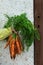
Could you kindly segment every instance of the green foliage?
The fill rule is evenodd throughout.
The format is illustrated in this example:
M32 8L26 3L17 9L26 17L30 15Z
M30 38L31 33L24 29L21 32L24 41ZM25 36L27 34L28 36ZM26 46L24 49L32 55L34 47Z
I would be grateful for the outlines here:
M20 32L21 37L22 39L21 40L24 47L24 43L27 47L27 49L31 46L33 41L34 41L34 37L35 38L38 40L40 40L40 36L38 31L37 28L35 28L31 21L27 19L29 18L26 17L26 13L24 13L20 15L15 16L17 15L10 17L7 15L5 16L8 18L7 22L4 26L5 28L9 27L13 27L18 33Z
M14 33L12 34L13 38L16 38L16 34Z
M35 38L39 40L40 40L40 35L36 27L34 30Z

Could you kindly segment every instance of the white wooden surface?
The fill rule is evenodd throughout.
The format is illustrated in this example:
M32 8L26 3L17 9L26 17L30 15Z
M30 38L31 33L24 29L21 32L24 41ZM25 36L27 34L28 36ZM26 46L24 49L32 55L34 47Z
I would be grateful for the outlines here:
M11 16L23 13L23 12L27 13L27 17L33 22L34 21L33 14L33 0L0 0L0 28L2 28L5 23L7 19L5 18L4 14L9 14L7 15ZM10 57L9 52L9 48L5 49L4 48L5 43L6 45L6 41L0 41L0 65L34 65L34 46L33 45L29 48L28 52L26 51L20 55L16 56L15 60L11 60Z

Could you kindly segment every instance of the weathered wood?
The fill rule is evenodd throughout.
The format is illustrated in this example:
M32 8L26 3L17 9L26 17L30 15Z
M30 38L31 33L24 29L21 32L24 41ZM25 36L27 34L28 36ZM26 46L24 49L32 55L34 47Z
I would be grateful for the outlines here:
M35 25L38 29L40 33L41 39L40 41L35 40L34 48L35 50L34 49L35 61L35 65L43 65L43 0L34 0L34 21Z

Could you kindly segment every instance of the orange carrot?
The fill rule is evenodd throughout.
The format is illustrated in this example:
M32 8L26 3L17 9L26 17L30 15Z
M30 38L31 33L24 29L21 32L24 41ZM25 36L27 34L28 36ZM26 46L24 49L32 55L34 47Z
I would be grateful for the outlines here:
M11 58L15 58L16 55L15 50L15 39L12 39L10 42L9 46L10 54Z
M20 44L20 49L23 50L23 49L20 37L18 35L19 46Z
M18 54L20 54L22 50L20 39L19 39L17 35L16 40L16 44L18 52Z
M12 35L10 35L6 44L4 47L4 49L8 47L9 44L11 39L12 39Z
M17 35L15 40L12 36L13 35L10 35L8 41L5 46L4 48L7 48L8 44L9 46L10 56L11 58L15 58L16 54L20 54L21 53L23 48L22 47L21 41L19 36Z

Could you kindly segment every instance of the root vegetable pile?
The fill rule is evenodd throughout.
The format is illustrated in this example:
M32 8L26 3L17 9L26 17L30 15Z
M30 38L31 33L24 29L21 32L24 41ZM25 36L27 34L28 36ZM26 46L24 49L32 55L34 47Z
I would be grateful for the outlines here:
M11 35L10 35L6 44L4 48L4 49L7 48L8 44L9 46L10 56L11 58L15 58L16 56L16 54L22 54L20 53L24 50L23 49L20 38L17 34L16 38L12 38L14 37Z

